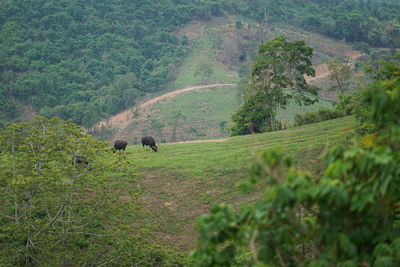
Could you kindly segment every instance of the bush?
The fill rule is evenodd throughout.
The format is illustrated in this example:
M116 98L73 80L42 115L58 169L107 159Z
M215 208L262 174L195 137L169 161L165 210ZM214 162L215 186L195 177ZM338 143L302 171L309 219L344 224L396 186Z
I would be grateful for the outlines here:
M369 43L361 42L357 42L353 44L352 48L355 50L359 50L368 55L370 54L371 50L369 45L367 44Z
M302 115L298 114L295 115L295 126L297 126L309 124L318 122L337 118L342 117L342 112L336 109L326 108L321 108L317 111L313 111L307 112Z

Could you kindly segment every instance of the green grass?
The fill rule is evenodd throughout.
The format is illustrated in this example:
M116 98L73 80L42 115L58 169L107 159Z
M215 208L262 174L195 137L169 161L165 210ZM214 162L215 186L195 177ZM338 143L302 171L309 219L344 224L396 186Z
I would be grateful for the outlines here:
M145 202L145 208L149 213L139 219L144 223L152 223L156 225L157 229L154 233L161 243L173 246L185 251L195 246L196 235L195 224L200 215L208 212L210 204L216 202L232 203L237 207L256 198L257 194L246 196L241 195L237 189L237 184L247 176L249 165L255 153L268 149L278 149L293 157L296 166L315 175L320 174L321 170L320 156L329 146L346 140L346 135L351 133L356 121L351 117L337 119L295 128L283 131L236 137L231 138L224 142L165 145L161 144L157 153L142 151L140 146L128 146L126 157L137 166L138 177L141 182L142 194L141 200Z
M184 118L181 122L183 131L190 131L191 129L195 129L198 136L194 135L195 139L199 139L202 135L207 134L207 137L219 137L226 136L227 132L220 129L219 124L224 121L227 123L230 121L230 114L234 112L239 106L239 102L238 89L234 86L228 86L224 87L219 87L184 93L161 104L152 106L152 112L153 116L159 117L164 124L172 124L174 121L177 113L181 112ZM210 131L214 131L213 135Z
M302 114L308 111L316 111L320 109L321 108L331 108L333 107L333 103L322 99L319 99L319 101L309 106L300 106L293 101L295 100L291 100L290 103L286 109L282 111L282 116L283 120L289 122L289 124L293 124L294 120L294 116L297 114Z

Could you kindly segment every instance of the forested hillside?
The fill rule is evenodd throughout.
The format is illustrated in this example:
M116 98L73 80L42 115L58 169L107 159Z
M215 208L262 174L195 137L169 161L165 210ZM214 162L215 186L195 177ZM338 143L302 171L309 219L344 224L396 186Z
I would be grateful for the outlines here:
M21 114L27 113L38 114L48 117L58 116L64 119L72 118L74 122L87 127L105 117L132 106L139 97L148 92L156 92L168 87L168 83L175 78L183 58L190 46L185 36L178 38L173 32L191 20L207 20L214 17L232 14L252 18L262 22L282 22L295 25L333 37L359 43L360 47L366 49L370 46L382 46L392 48L398 46L400 31L400 1L359 1L341 0L317 1L283 0L279 1L257 0L193 0L189 1L175 0L132 1L120 0L111 1L51 0L9 0L0 2L0 54L2 59L0 63L0 124L4 126L10 122L20 119Z

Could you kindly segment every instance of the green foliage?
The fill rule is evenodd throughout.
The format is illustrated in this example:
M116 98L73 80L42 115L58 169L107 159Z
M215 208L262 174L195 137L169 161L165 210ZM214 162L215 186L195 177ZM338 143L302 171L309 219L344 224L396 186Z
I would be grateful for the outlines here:
M0 100L0 110L2 118L13 119L16 114L11 105L17 103L33 105L42 114L49 117L58 116L64 119L72 118L75 123L88 127L100 119L133 105L138 98L146 92L160 91L174 76L174 69L169 66L179 65L185 54L184 48L180 45L180 41L172 32L177 25L190 21L195 14L206 18L214 14L220 14L219 7L209 2L191 3L156 1L129 2L120 0L111 2L65 1L43 1L19 0L17 1L6 1L0 5L0 20L2 26L0 30L0 53L3 57L0 68L0 83L5 89L0 91L1 99L7 99L4 103Z
M376 80L361 93L361 106L364 110L365 118L364 124L372 125L371 133L363 138L364 147L349 147L338 145L328 150L324 157L326 167L322 177L312 177L309 173L295 170L289 157L272 150L257 154L251 167L249 180L241 186L248 192L254 191L256 186L265 185L264 195L253 205L245 205L237 213L228 205L212 205L211 214L203 216L198 222L199 236L199 248L192 254L196 260L194 266L229 266L235 263L235 248L243 247L251 251L252 257L248 264L254 266L276 265L285 266L305 265L316 266L358 266L362 265L377 266L396 266L400 264L400 225L396 216L400 199L399 183L400 177L400 65L390 61L383 66L392 77L385 80Z
M358 50L361 51L366 54L369 55L371 52L370 46L367 43L363 42L358 42L354 43L352 47L354 50Z
M306 46L304 41L295 41L291 42L287 41L285 37L279 36L259 46L258 56L252 65L245 94L245 102L232 116L232 120L234 124L231 129L231 135L239 135L247 133L246 128L249 123L256 123L259 127L270 130L276 130L275 117L278 112L280 123L280 129L284 128L281 116L281 109L285 109L289 103L289 99L293 98L300 104L310 104L314 103L313 99L304 94L309 91L315 93L315 88L308 86L304 78L305 73L310 76L316 75L311 66L312 48Z
M195 71L194 76L201 76L203 78L210 78L213 73L213 69L207 64L206 63L202 63L197 66Z
M236 29L238 29L239 30L243 28L243 25L241 21L237 21L235 25Z
M355 104L354 102L356 97L355 95L348 94L343 96L345 97L339 96L339 102L337 103L335 108L321 108L316 111L309 111L302 114L296 114L294 118L295 126L305 125L322 121L329 120L342 117L346 114L349 115L353 113L354 108ZM343 113L343 107L344 105L345 112Z
M396 54L391 60L385 59L376 60L365 66L364 71L368 74L369 78L373 80L367 91L356 95L355 102L357 103L354 108L354 113L361 122L362 123L358 130L360 134L374 133L377 127L379 128L376 123L371 123L370 120L371 112L373 112L376 117L378 112L387 111L387 109L391 108L388 103L388 98L384 95L387 93L382 93L381 86L383 85L391 87L395 85L396 78L400 72L400 54ZM363 103L370 101L372 101L373 98L380 103L378 107L369 107ZM385 120L392 117L387 114L381 117L383 123L389 123ZM378 119L377 122L381 125Z
M343 116L341 111L329 108L321 108L317 111L310 111L303 114L296 114L294 120L295 118L295 126L305 125L322 121L327 120L338 118Z
M0 132L0 203L0 265L5 266L18 265L37 266L76 265L92 264L97 265L107 265L111 262L117 265L131 265L138 262L149 263L156 261L150 254L158 252L142 239L148 234L145 228L128 225L126 221L134 221L140 212L138 198L138 189L133 170L133 164L126 160L125 156L118 153L114 154L107 148L108 144L94 139L89 135L83 135L83 129L70 121L66 122L55 118L50 120L37 116L31 123L12 124ZM120 192L123 187L130 187L123 196Z
M339 92L341 97L343 98L346 91L347 91L351 88L349 88L350 83L349 81L351 77L351 65L348 60L347 58L340 60L338 58L334 58L334 59L328 62L327 61L328 70L330 71L329 76L330 80L332 80L335 84L328 88L329 91L337 91ZM343 104L342 107L343 115L346 115L345 111L345 107Z
M238 108L232 115L231 118L233 125L229 129L231 136L244 135L249 134L248 125L254 122L263 132L270 131L276 127L279 123L273 118L271 118L271 114L274 112L271 107L266 107L265 102L264 95L259 93L246 99L243 105Z

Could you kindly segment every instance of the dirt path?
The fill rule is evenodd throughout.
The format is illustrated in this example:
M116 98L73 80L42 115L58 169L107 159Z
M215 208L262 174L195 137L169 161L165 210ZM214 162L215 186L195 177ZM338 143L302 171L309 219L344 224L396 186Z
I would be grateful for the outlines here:
M230 86L234 86L237 84L229 83L222 83L220 84L213 84L196 86L192 86L166 93L160 96L156 97L152 99L139 104L139 108L142 109L155 103L167 98L171 98L176 96L182 93L195 90L204 89L214 87ZM111 117L107 120L104 120L95 125L94 127L99 127L104 126L108 127L111 126L115 128L119 128L122 129L127 127L133 115L133 108L129 108L131 109L126 110Z

